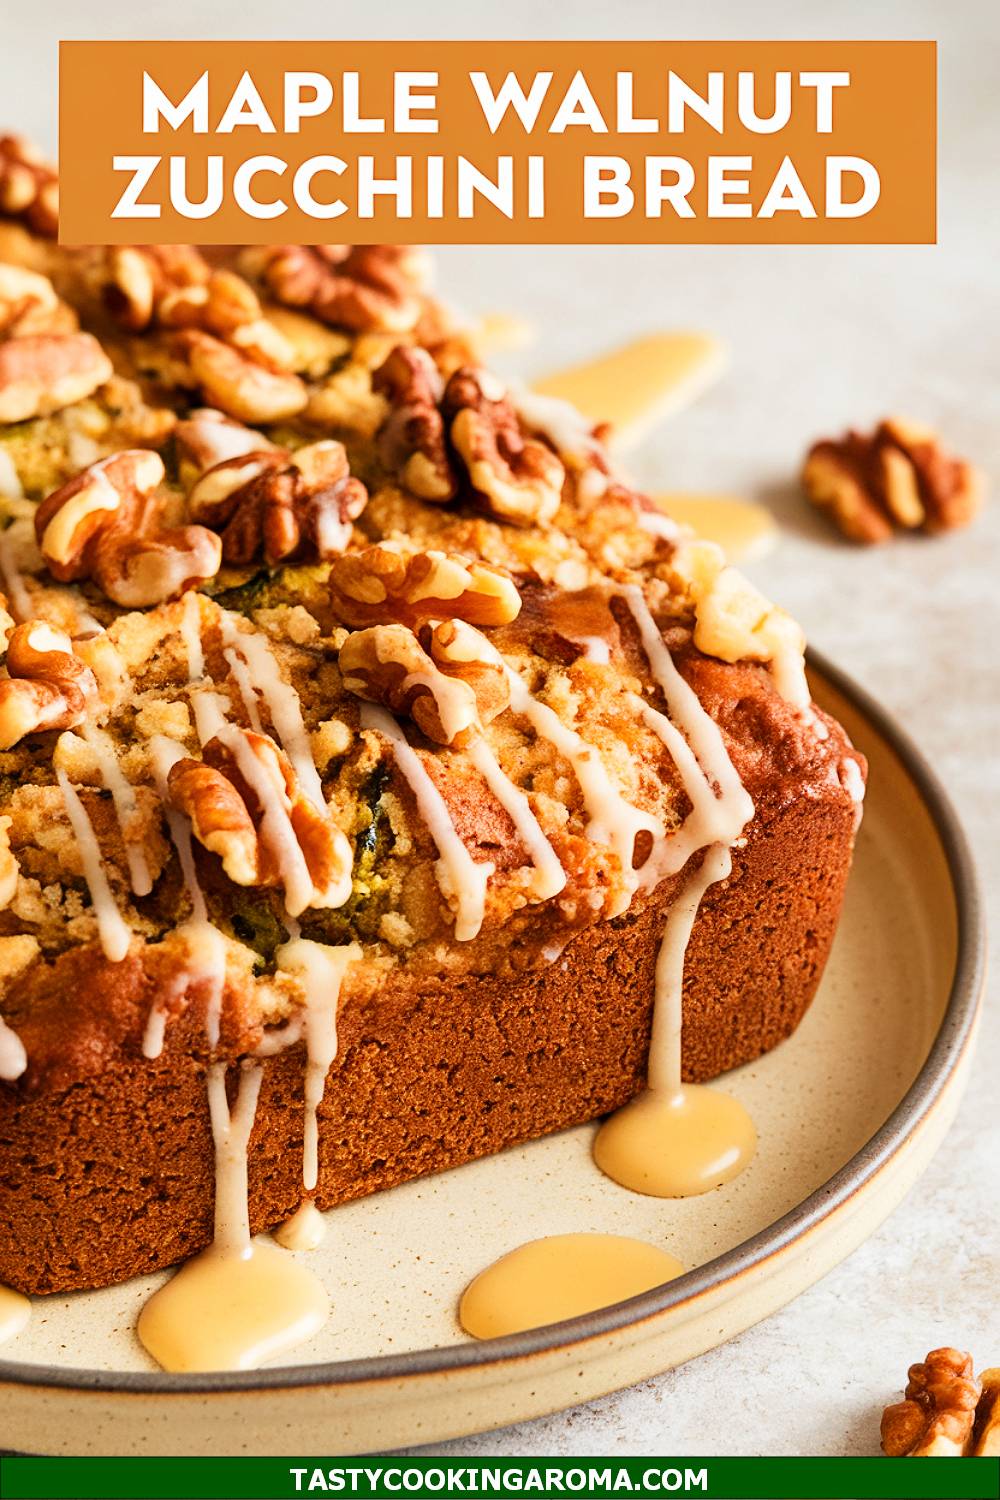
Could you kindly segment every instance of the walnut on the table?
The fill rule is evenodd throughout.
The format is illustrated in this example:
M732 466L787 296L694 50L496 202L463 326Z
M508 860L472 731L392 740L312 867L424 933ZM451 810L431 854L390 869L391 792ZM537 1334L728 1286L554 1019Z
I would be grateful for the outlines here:
M426 257L412 246L275 245L248 249L241 258L241 267L260 280L273 298L288 307L307 310L325 323L360 333L374 330L401 333L412 329L420 318L426 281Z
M350 474L346 452L340 442L325 440L291 451L274 447L250 452L222 461L202 474L190 492L188 504L191 518L221 533L223 559L235 565L246 565L260 555L271 566L291 560L327 560L343 552L350 541L352 524L366 506L368 495L364 485Z
M90 466L43 501L35 515L36 538L49 572L62 583L91 578L113 602L129 608L158 604L181 593L188 587L215 576L221 563L222 544L215 532L198 525L169 525L165 519L166 498L157 492L165 473L162 458L150 450L126 450Z
M931 1351L924 1361L910 1366L904 1400L886 1408L881 1419L881 1440L883 1451L890 1456L961 1456L970 1452L981 1385L974 1379L972 1358L965 1352L946 1347Z
M34 620L17 625L11 632L7 643L5 665L8 675L0 681L0 749L9 749L27 735L44 730L64 730L79 724L98 699L98 685L92 670L75 655L69 637L42 621Z
M897 528L935 534L967 525L979 510L983 496L982 478L971 464L948 453L934 430L897 418L887 418L869 435L850 430L841 438L816 442L808 452L801 476L806 494L816 507L828 514L846 538L866 545L889 540Z
M510 623L520 612L521 598L514 580L499 567L436 550L418 550L402 541L386 541L333 560L329 578L331 604L339 620L355 629L376 624L402 623L415 627L428 620L461 619L473 625L489 627Z
M219 856L228 877L240 886L269 887L285 884L288 912L297 916L304 908L341 904L350 875L352 855L348 841L325 809L318 808L302 791L292 763L271 737L231 725L224 740L216 736L203 747L203 761L187 758L177 761L168 774L168 790L172 804L190 818L194 835L204 847ZM289 887L289 856L279 826L282 816L290 826L306 875L307 890L297 887L295 900Z
M87 332L31 333L0 343L0 424L9 424L51 414L83 400L109 379L113 372L111 363L98 341Z
M480 714L474 687L459 674L449 675L425 651L410 627L400 624L373 626L350 634L340 649L339 664L345 688L359 697L410 717L428 738L441 745L460 746L480 727Z
M19 220L36 233L47 238L55 238L58 232L58 179L56 171L32 143L17 134L0 135L0 215Z
M440 406L452 448L465 471L469 487L482 506L498 518L521 525L543 525L553 519L560 505L565 472L561 461L548 445L526 434L503 386L492 374L465 366L449 377Z
M420 347L397 345L375 372L372 380L373 390L387 398L390 414L378 432L377 443L381 461L406 489L421 499L437 502L452 500L457 491L457 484L448 453L444 422L440 408L444 382L430 354Z

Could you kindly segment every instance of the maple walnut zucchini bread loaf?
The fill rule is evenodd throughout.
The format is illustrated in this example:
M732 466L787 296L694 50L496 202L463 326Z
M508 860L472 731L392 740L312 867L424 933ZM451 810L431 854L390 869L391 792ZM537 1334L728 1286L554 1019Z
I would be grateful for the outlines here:
M706 545L686 536L613 474L600 439L567 410L503 388L423 289L422 264L408 249L280 246L209 263L191 247L73 251L55 248L37 202L0 229L0 475L7 526L0 539L6 672L0 691L0 1281L31 1293L99 1286L179 1261L212 1239L214 1156L205 1074L221 1063L265 1059L248 1160L252 1229L287 1220L307 1189L321 1208L604 1114L641 1088L649 1044L654 967L668 912L708 845L691 837L705 764L723 754L754 803L726 879L708 889L687 950L684 988L683 1075L701 1081L762 1053L793 1031L814 993L834 934L856 826L864 766L839 727L807 702L800 632Z

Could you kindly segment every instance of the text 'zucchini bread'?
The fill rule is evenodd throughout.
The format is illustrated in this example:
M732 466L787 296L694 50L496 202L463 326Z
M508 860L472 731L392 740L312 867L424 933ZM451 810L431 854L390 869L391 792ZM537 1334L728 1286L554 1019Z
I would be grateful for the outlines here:
M40 228L37 203L0 225L0 541L5 671L0 690L0 1281L28 1293L97 1287L180 1261L212 1239L215 1149L206 1078L260 1063L259 1093L248 1155L251 1229L273 1228L310 1196L321 1209L607 1113L637 1093L646 1077L658 952L670 912L711 849L724 841L732 865L706 889L685 951L682 1076L703 1081L768 1050L794 1030L816 989L836 926L863 794L864 764L837 725L808 701L799 628L734 570L615 474L602 437L570 408L505 384L481 367L474 342L426 292L424 258L406 247L284 246L204 254L189 246L64 250ZM712 822L725 799L741 813L724 838Z

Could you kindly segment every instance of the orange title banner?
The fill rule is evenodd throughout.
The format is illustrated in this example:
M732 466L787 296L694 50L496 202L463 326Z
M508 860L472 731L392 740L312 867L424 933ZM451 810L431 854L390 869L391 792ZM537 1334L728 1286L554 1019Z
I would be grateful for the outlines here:
M323 243L930 243L935 240L936 50L933 41L591 42L73 41L60 44L60 239L65 243Z

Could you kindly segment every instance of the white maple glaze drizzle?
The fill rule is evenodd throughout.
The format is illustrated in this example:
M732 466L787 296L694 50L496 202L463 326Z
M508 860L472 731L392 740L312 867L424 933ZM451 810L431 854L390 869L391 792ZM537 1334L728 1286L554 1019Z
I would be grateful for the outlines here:
M241 1067L236 1100L231 1110L228 1102L226 1086L227 1065L222 1061L209 1065L206 1082L215 1153L215 1192L213 1248L219 1256L234 1258L242 1256L250 1245L248 1198L248 1151L263 1074L259 1062L246 1063Z
M409 744L395 719L383 708L364 702L361 706L361 727L378 732L390 742L398 766L413 791L418 807L439 853L436 872L441 889L455 909L455 936L458 941L469 941L478 934L484 917L487 882L495 867L491 862L475 862L457 833L443 798L418 756Z
M27 1066L27 1056L23 1043L15 1031L0 1016L0 1081L13 1082L23 1074Z
M529 428L547 437L560 457L581 466L597 454L603 456L602 445L594 438L591 422L571 403L561 398L542 394L514 382L510 385L509 395L515 410Z
M222 631L225 642L241 654L253 674L254 684L266 703L278 738L294 768L304 792L319 810L324 811L326 807L321 781L315 765L308 733L302 715L299 696L295 688L282 677L278 663L265 637L260 634L238 629L231 615L224 614L222 618Z
M636 524L638 528L652 535L671 541L677 541L682 534L679 525L670 517L664 513L640 510L636 514Z
M203 647L201 637L201 619L199 599L197 593L190 591L184 596L180 630L187 659L189 681L193 682L204 676L205 667Z
M636 838L640 832L649 832L656 843L666 832L660 819L628 802L617 789L596 748L563 723L554 710L533 695L518 674L507 667L512 709L527 718L536 732L569 761L577 778L589 819L586 832L589 838L610 848L620 862L625 889L625 910L638 882L638 873L632 870Z
M233 647L226 647L224 655L236 681L238 689L249 719L251 727L256 733L264 733L258 710L258 699L246 661Z
M81 727L81 736L87 743L95 757L101 777L112 798L128 860L131 890L137 895L146 896L152 889L152 880L144 848L128 831L138 817L138 806L134 789L122 771L112 741L106 732L93 723L87 722Z
M467 748L467 753L499 802L509 815L531 858L535 873L531 891L538 900L550 899L565 888L566 873L551 844L543 832L524 793L503 772L492 749L483 737L475 736Z
M315 1189L318 1178L318 1109L322 1099L328 1074L337 1053L337 1014L343 979L348 965L361 957L361 950L357 943L335 948L302 938L294 938L277 949L275 956L278 970L292 975L302 986L307 1060L304 1087L303 1185L307 1192Z
M305 1252L318 1248L325 1238L325 1222L312 1199L306 1198L290 1218L274 1230L274 1239L286 1250Z
M93 827L83 804L65 772L57 767L56 774L72 830L79 848L85 877L97 923L101 946L107 958L114 962L120 962L127 955L132 934L119 909L110 888L103 865L100 849Z

